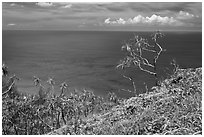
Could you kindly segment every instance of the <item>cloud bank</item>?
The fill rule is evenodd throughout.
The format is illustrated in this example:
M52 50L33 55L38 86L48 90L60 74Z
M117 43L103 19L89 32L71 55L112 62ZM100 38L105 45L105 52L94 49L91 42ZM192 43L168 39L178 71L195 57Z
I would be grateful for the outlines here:
M144 16L140 15L140 14L132 18L129 18L125 20L124 18L119 18L114 20L110 18L111 17L105 19L104 22L105 24L118 25L123 25L138 24L161 25L177 26L181 26L185 24L187 20L192 20L200 17L197 15L192 14L188 12L182 11L180 11L177 13L172 17L166 16L162 16L154 14L150 16Z
M52 2L39 2L35 4L42 7L49 7L54 6Z
M157 15L153 14L153 15L149 17L147 16L145 17L141 15L138 15L133 18L130 18L126 20L122 18L116 19L118 20L112 20L111 22L111 18L109 18L105 19L104 23L107 24L123 24L121 25L130 24L152 24L167 25L182 25L182 23L181 22L177 20L172 17L170 17L164 16L164 17Z
M180 19L190 19L196 17L200 17L198 16L193 15L195 14L191 14L189 13L184 11L180 11L178 14L177 18Z

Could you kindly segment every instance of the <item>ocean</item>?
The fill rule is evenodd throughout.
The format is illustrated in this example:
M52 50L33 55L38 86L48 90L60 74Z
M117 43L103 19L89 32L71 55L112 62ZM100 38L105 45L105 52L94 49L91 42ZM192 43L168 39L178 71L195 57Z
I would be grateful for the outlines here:
M120 50L123 43L135 35L139 35L149 39L152 32L146 32L104 31L42 31L20 30L2 30L2 61L6 63L11 74L16 74L20 79L17 83L18 91L34 94L38 93L38 88L33 85L33 76L37 76L42 80L43 84L47 86L48 77L52 77L56 81L55 88L56 93L60 93L59 84L65 81L68 85L67 93L69 93L75 89L79 90L84 89L92 90L95 94L105 96L109 92L114 92L121 97L129 97L135 94L122 90L123 89L128 89L132 90L133 88L128 80L122 77L122 73L134 77L138 95L139 94L145 92L146 87L151 88L155 83L154 77L135 68L134 69L118 70L116 67L120 60L125 57L125 53ZM194 68L202 66L202 32L162 32L166 35L158 41L166 51L162 53L158 61L157 67L158 69L158 75L161 80L165 78L171 73L172 68L169 63L174 59L175 59L180 68L187 68L191 67Z

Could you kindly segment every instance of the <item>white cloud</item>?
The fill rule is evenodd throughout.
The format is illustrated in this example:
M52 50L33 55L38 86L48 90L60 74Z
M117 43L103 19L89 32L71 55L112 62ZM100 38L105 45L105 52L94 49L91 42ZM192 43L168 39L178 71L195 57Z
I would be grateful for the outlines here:
M137 16L132 19L130 18L129 17L128 22L129 22L133 24L136 23L140 23L140 22L144 23L145 21L145 17L144 17L140 15Z
M109 24L111 23L110 18L106 18L108 19L105 19L104 23Z
M17 25L13 23L9 23L9 24L6 25L8 26L13 26Z
M199 17L194 15L195 14L191 14L189 13L184 11L180 11L177 16L178 19L190 19L194 17Z
M126 22L124 19L120 18L119 19L114 21L110 21L110 18L107 18L104 22L104 23L109 24L125 24Z
M63 8L71 8L72 6L72 4L67 4L67 5L60 7Z
M19 4L11 3L10 6L12 7L16 6L20 7L24 7L24 6Z
M35 4L42 7L49 7L54 6L52 2L39 2Z
M125 24L126 22L124 19L120 18L116 21L118 24Z
M112 19L108 18L103 22L106 24L124 24L122 25L127 24L153 24L168 25L181 25L183 24L172 17L166 17L168 16L162 17L158 15L153 14L153 15L149 17L147 16L145 17L141 15L135 16L134 18L130 18L126 20L125 20L121 18L120 18L116 20L111 21L111 20Z
M16 4L15 3L11 3L10 6L16 6Z
M51 7L56 6L60 8L71 8L73 5L66 2L53 2L55 3L49 2L39 2L35 4L41 7Z
M170 25L177 22L173 17L169 17L165 16L165 17L158 16L154 14L150 17L146 17L145 20L145 22L150 23L159 23L163 25L168 24Z

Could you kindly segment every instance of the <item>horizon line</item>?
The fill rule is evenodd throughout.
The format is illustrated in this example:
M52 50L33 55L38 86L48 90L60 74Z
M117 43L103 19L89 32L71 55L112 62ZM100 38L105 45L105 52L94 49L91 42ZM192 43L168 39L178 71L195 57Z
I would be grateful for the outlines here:
M97 32L101 32L99 31L104 32L102 31L111 32L133 32L137 31L142 32L151 32L156 31L171 32L202 32L202 30L164 30L160 29L150 30L69 30L53 29L2 29L2 31L73 31L71 32L76 31L87 31L92 32L90 31Z

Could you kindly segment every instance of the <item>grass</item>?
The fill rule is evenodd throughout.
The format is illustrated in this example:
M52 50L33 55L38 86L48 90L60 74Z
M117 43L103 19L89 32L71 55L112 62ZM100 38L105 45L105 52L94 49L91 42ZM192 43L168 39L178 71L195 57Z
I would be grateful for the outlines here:
M51 135L58 134L63 135L67 134L76 135L130 135L151 135L155 134L168 135L183 135L202 134L202 68L193 69L189 68L187 69L179 69L167 79L161 82L160 86L156 86L146 93L127 99L118 98L114 93L110 93L106 98L94 95L94 93L89 91L73 92L69 97L63 94L59 96L54 95L46 96L23 94L19 93L12 79L7 75L2 76L2 92L2 135L39 135L46 134Z

